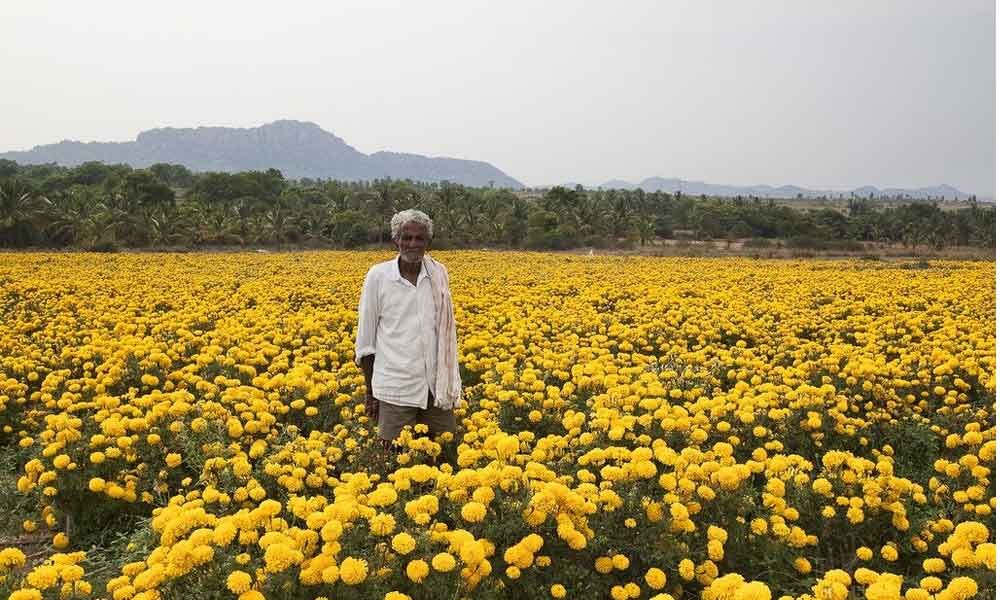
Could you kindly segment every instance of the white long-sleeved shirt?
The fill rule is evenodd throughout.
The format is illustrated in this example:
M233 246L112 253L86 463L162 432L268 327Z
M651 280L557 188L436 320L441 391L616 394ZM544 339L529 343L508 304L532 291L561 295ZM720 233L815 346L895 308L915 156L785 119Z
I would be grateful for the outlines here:
M369 354L375 354L371 394L382 401L397 405L427 408L428 392L435 389L437 366L437 324L430 277L426 265L422 264L415 286L401 275L397 257L373 266L366 275L361 293L356 344L356 361Z

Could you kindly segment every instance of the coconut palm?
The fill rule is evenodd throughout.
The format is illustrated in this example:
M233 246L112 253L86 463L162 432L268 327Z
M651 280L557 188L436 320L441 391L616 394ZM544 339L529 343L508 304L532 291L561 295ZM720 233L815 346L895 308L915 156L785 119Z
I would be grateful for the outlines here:
M190 204L183 203L164 205L153 211L149 218L149 239L152 244L162 246L183 245L192 242L192 232L196 222L197 213Z
M96 188L92 186L75 185L64 192L55 196L52 203L47 212L47 223L45 227L46 236L52 241L58 244L78 245L83 241L85 223L100 201L100 197Z
M33 189L24 182L16 178L10 178L0 181L0 245L23 245L33 243L39 236L39 230L44 219L44 212L52 203L45 197L35 193Z

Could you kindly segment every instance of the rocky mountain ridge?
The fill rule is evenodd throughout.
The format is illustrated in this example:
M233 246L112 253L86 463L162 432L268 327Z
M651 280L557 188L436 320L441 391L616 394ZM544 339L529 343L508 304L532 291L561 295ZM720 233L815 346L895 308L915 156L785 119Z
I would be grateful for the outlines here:
M0 153L0 159L10 159L22 164L55 163L72 167L85 162L124 163L139 169L157 163L181 164L195 171L218 171L231 172L277 168L288 178L333 179L355 181L387 177L425 182L447 181L472 186L489 186L522 189L521 183L487 162L392 152L376 152L368 156L348 144L341 138L309 122L282 120L254 128L203 127L193 128L159 128L141 132L133 142L90 142L66 141L36 147L28 151Z

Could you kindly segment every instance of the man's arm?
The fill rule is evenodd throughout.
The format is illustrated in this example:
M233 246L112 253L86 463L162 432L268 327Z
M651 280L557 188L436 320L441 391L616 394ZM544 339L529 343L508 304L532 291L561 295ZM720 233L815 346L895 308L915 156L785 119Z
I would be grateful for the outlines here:
M375 355L370 354L361 357L360 362L362 371L364 375L366 387L366 410L369 417L373 419L378 419L378 400L373 396L372 389L372 383L373 367Z
M372 419L376 419L378 414L378 403L373 396L372 385L374 360L376 349L376 336L379 314L377 280L370 270L366 277L362 288L358 311L358 324L356 342L356 362L361 368L364 375L366 387L366 409L368 414Z

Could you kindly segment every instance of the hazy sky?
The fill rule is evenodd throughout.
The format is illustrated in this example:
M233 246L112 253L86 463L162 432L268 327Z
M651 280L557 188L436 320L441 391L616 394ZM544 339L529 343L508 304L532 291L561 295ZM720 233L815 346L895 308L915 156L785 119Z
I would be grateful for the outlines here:
M667 177L731 184L796 184L813 188L845 189L865 184L910 187L948 183L970 193L992 196L995 184L995 4L985 0L690 1L568 2L555 1L367 2L54 2L34 0L3 2L0 11L0 150L20 150L65 139L126 142L149 127L214 125L252 127L281 118L313 121L365 153L387 150L488 161L528 185Z

